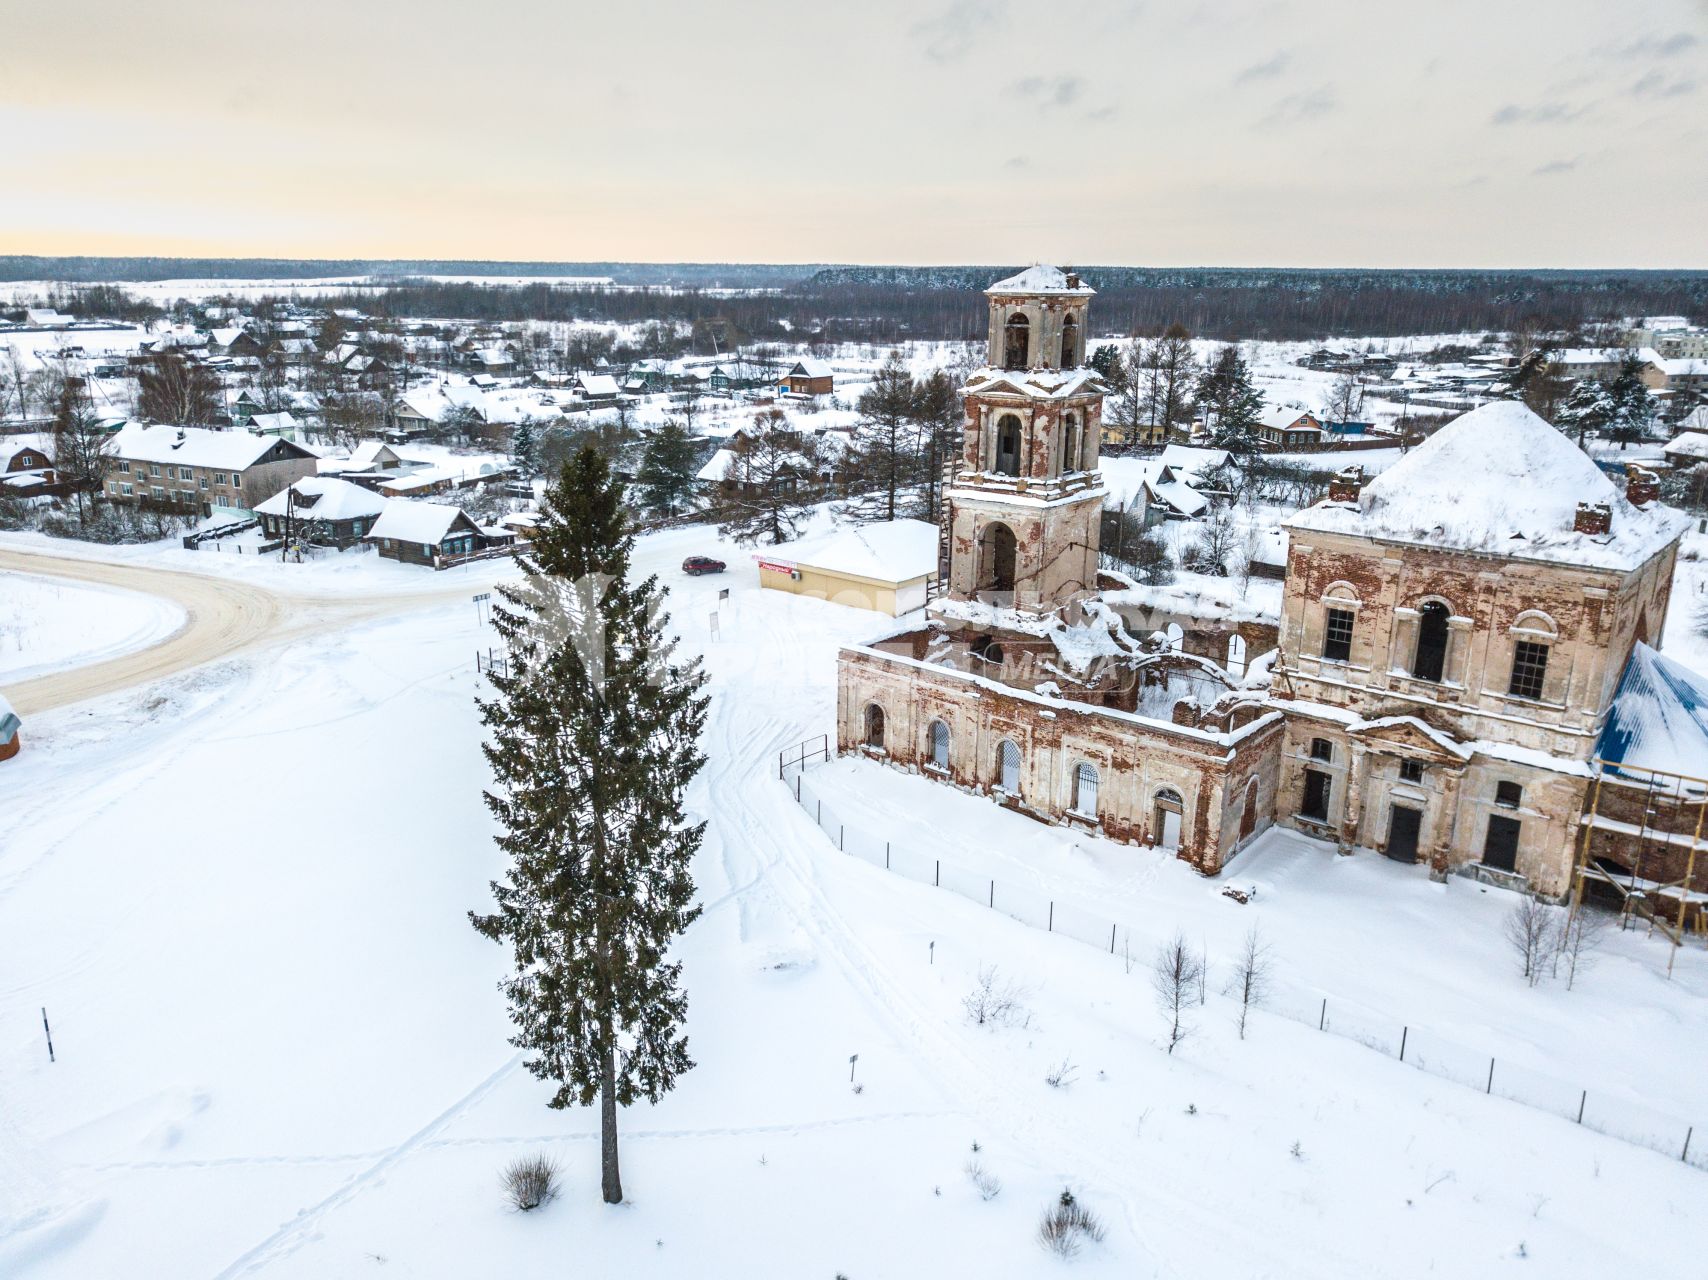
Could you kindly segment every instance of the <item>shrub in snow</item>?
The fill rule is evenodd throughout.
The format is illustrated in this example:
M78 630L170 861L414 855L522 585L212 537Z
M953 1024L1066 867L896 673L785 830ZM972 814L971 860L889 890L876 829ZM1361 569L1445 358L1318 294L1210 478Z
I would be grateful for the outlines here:
M995 1198L1000 1192L1002 1186L1001 1181L983 1167L980 1161L975 1158L966 1163L965 1171L983 1201L989 1201Z
M1000 980L995 965L979 969L976 986L963 1000L963 1006L970 1020L976 1025L1010 1025L1023 1019L1025 1012L1021 999L1023 991L1014 984Z
M1053 1088L1061 1088L1071 1085L1078 1068L1068 1059L1064 1058L1061 1063L1054 1067L1046 1076L1046 1082Z
M1076 1256L1086 1241L1099 1242L1104 1238L1106 1229L1097 1216L1079 1203L1070 1190L1064 1189L1057 1201L1046 1209L1038 1230L1039 1242L1049 1251L1064 1259Z
M504 1171L502 1179L507 1195L515 1209L526 1212L547 1204L558 1195L558 1165L543 1154L514 1160Z

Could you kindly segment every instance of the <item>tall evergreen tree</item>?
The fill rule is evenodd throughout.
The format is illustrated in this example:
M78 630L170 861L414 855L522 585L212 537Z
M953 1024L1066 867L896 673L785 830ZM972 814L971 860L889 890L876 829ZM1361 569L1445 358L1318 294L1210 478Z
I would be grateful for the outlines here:
M1261 447L1258 425L1264 399L1255 387L1249 369L1236 347L1226 345L1202 371L1195 390L1195 402L1209 429L1211 444L1241 458L1257 453Z
M857 403L862 418L858 426L849 470L854 496L840 509L841 516L858 521L888 521L910 513L919 500L913 491L919 486L922 457L915 423L916 393L913 379L899 352L893 350Z
M683 791L705 760L697 745L707 707L697 662L677 664L656 577L629 582L632 543L622 487L596 449L583 448L564 468L543 502L544 518L520 563L523 582L501 587L493 621L508 646L509 666L490 678L497 695L479 706L492 738L484 748L496 782L484 798L502 830L496 842L510 860L505 879L492 883L497 910L469 917L481 934L512 947L515 971L501 983L530 1072L556 1085L550 1107L600 1105L603 1197L608 1204L622 1201L617 1139L618 1108L642 1098L655 1104L693 1064L682 1028L687 1006L678 963L667 958L671 944L697 916L689 867L705 828L684 820Z
M1142 366L1142 401L1148 422L1161 425L1167 433L1189 422L1193 388L1198 370L1192 350L1189 330L1177 322L1170 325L1163 334L1145 345Z
M1623 360L1619 371L1607 385L1607 392L1610 402L1610 413L1606 428L1608 436L1623 446L1646 439L1654 434L1657 416L1654 401L1641 377L1644 361L1632 352Z
M1114 389L1122 377L1121 365L1122 357L1119 347L1112 343L1104 343L1096 347L1091 356L1089 363L1105 384Z
M1555 418L1555 425L1565 433L1574 436L1580 449L1587 449L1587 438L1605 429L1612 417L1613 403L1606 387L1597 379L1584 379L1577 384L1561 406Z
M692 438L683 424L675 419L667 420L646 438L636 479L642 501L651 510L673 515L688 504L694 494L698 469L698 454Z
M916 383L914 419L918 429L921 455L920 466L922 476L921 491L923 518L934 522L938 519L941 485L945 466L960 455L963 412L959 383L947 370L937 369Z
M512 435L512 460L523 477L532 477L538 469L538 441L532 424L525 419L515 426Z

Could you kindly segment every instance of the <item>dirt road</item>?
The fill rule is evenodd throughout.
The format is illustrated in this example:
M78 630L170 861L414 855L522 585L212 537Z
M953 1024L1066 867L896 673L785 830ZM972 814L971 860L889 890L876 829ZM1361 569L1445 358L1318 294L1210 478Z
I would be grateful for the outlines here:
M185 611L185 623L167 639L129 654L20 682L3 690L22 718L143 684L251 648L290 641L367 619L451 601L455 589L365 596L318 596L279 592L226 578L119 563L0 549L0 569L149 593L171 601Z

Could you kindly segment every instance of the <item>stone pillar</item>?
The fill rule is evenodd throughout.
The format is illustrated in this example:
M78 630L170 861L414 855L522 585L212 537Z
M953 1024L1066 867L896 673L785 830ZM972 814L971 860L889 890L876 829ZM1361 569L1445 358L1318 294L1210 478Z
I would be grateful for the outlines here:
M1443 882L1449 872L1458 822L1458 805L1463 768L1447 772L1439 800L1440 810L1437 817L1437 830L1429 861L1431 878Z
M1366 749L1361 743L1353 742L1350 749L1350 757L1345 777L1345 789L1344 814L1337 841L1339 852L1347 855L1358 844L1366 767L1365 761Z
M1466 676L1473 622L1468 616L1449 616L1447 638L1443 664L1443 684L1463 686L1467 683Z
M1400 606L1393 610L1394 624L1390 650L1389 668L1409 675L1411 671L1411 658L1415 650L1420 615L1416 609Z

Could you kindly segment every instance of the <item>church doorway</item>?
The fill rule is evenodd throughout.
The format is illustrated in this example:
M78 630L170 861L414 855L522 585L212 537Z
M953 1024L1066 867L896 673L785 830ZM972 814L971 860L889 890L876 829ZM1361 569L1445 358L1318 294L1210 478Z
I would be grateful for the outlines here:
M1157 793L1154 802L1154 818L1153 829L1159 848L1173 852L1181 846L1183 802L1178 792L1165 788Z
M985 527L979 538L979 591L1012 595L1015 588L1017 552L1017 541L1012 529L1000 522L993 522Z
M1413 807L1396 804L1391 807L1388 836L1385 851L1387 857L1398 862L1413 863L1417 862L1422 811Z

